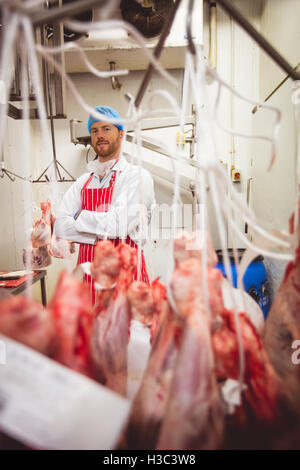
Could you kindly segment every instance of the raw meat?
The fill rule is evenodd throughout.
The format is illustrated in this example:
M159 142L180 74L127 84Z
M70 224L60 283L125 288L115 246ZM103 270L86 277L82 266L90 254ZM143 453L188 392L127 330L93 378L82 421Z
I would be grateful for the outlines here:
M56 236L54 232L54 226L56 219L54 215L51 210L51 231L52 235L51 240L49 251L50 255L56 258L71 258L71 255L76 252L75 247L75 243L72 242L64 239L58 238ZM40 205L44 204L46 203L40 203L42 204Z
M132 405L131 414L123 441L122 446L128 449L153 449L155 448L166 407L173 373L174 366L178 351L182 329L182 323L180 319L176 318L173 312L169 309L161 320L159 328L155 336L147 367L140 388L135 397Z
M193 252L192 258L182 262L186 256L181 256L179 264L174 272L171 284L172 295L177 307L178 313L187 319L183 339L176 366L168 410L157 448L172 449L197 448L208 448L220 446L222 437L222 427L218 427L218 418L215 419L215 424L206 428L211 431L212 441L206 433L207 440L198 439L194 428L201 430L201 425L188 427L186 423L193 422L193 413L197 408L197 401L190 407L197 395L197 391L190 392L192 385L197 384L197 374L194 369L190 374L191 382L186 378L182 380L185 369L187 374L190 370L187 366L189 356L192 357L189 349L201 347L201 342L197 342L194 338L198 332L198 339L204 334L207 318L211 319L210 329L213 333L213 345L209 345L209 340L200 340L207 346L202 352L200 348L193 363L197 368L197 358L200 362L202 356L207 357L213 346L216 363L215 368L218 379L238 378L238 350L237 335L233 312L224 308L222 292L222 277L214 267L214 257L209 253L208 257L209 263L206 272L208 298L204 298L201 254L197 257L197 252ZM243 396L247 406L260 422L266 422L278 425L281 420L280 382L265 352L258 334L253 325L246 314L239 313L245 354L246 366L244 381L247 386ZM214 371L213 365L206 358L205 363L207 367L205 377L202 381L212 392L212 403L204 399L204 405L208 407L208 416L222 416L222 407L216 386L210 386L215 380L208 371ZM199 386L199 404L204 397ZM199 367L198 377L205 370L204 366ZM185 359L180 360L186 351ZM204 409L200 407L200 415ZM179 398L185 396L185 400ZM185 424L180 426L180 422Z
M129 337L130 311L126 294L122 291L109 304L108 308L99 315L97 317L94 324L91 344L93 360L94 361L96 378L102 384L121 395L126 396L127 390L127 348Z
M12 296L5 299L0 302L0 332L7 336L20 342L46 355L52 354L55 346L55 330L49 310L45 308L39 303L26 297L18 296Z
M269 421L274 421L278 418L279 392L278 378L265 352L258 334L247 314L238 312L241 324L246 363L246 370L244 380L248 387L245 395L259 419ZM207 259L213 260L207 268L206 274L208 290L208 302L211 321L211 327L213 334L212 346L214 351L216 363L216 371L218 379L238 379L238 350L237 335L233 312L224 308L222 287L223 283L223 277L220 271L214 268L214 258L211 252ZM172 279L172 294L182 316L187 316L196 307L205 306L205 300L203 294L201 255L184 262L176 269ZM207 246L212 250L212 246L208 241Z
M258 333L246 314L239 315L245 358L245 370L243 382L247 385L244 395L253 411L259 420L273 423L278 420L280 412L279 408L280 402L280 381L270 362ZM216 367L216 372L219 379L228 379L226 378L238 379L239 373L239 359L236 326L233 312L224 309L222 315L223 325L213 333L213 347L215 355Z
M131 311L132 318L139 321L145 325L149 325L152 323L152 319L155 312L155 306L151 287L144 282L140 281L134 281L129 288L127 293Z
M91 274L95 282L97 282L102 288L107 289L114 287L118 279L122 265L120 256L119 252L115 247L111 241L107 240L103 240L98 242L95 249L95 253L93 262L91 266Z
M152 326L152 348L146 370L139 390L134 399L130 417L122 446L129 449L155 449L160 430L165 414L175 365L181 340L184 323L184 316L176 314L170 307L167 297L166 288L156 279L151 286L156 309ZM177 267L194 256L200 257L199 250L187 250L187 236L183 235L183 239L175 239L174 244L174 253L175 263ZM180 309L182 298L186 293L186 289L180 280L176 294L172 288L175 309Z
M23 262L25 267L31 269L40 269L49 266L52 262L51 255L50 257L48 246L43 246L39 248L32 248L32 247L25 249L23 249Z
M46 249L47 247L47 254L57 258L70 258L75 251L75 245L70 241L57 238L54 233L54 224L56 219L51 210L51 203L49 199L45 202L41 202L40 204L42 212L42 217L34 223L31 235L32 253L30 253L30 249L27 250L32 261L31 266L41 264L37 267L43 267L48 265L52 262L45 257ZM45 249L42 251L34 251L34 250Z
M173 298L181 314L185 317L190 309L194 306L195 302L204 302L202 275L202 263L201 263L200 254L198 258L194 257L183 262L175 269L176 275L173 275L171 285ZM208 286L207 297L207 302L210 308L208 312L214 322L218 321L223 309L222 285L223 279L222 273L217 269L206 269L207 288ZM198 276L196 279L193 279L194 274Z
M299 392L300 380L300 366L292 362L292 356L294 352L293 345L294 341L300 340L300 247L299 243L300 237L300 225L298 216L298 226L295 228L294 214L290 220L290 232L294 234L297 245L295 253L295 260L288 264L283 281L276 295L265 324L263 339L264 344L273 365L277 372L284 381L284 391L286 394L289 402L297 413L300 413L300 396ZM299 217L300 215L300 200L299 202Z
M156 334L159 330L161 324L164 320L169 311L169 305L167 297L167 293L166 286L160 282L159 278L156 278L151 285L152 294L155 307L155 309L150 329L151 337L151 343L152 345Z
M67 240L57 238L54 234L51 239L51 241L49 251L50 255L56 258L70 258L71 256L75 251L75 244Z
M132 319L130 333L130 341L128 347L128 398L133 399L139 388L144 375L153 342L153 339L160 326L161 319L163 318L168 308L168 303L166 293L166 287L156 278L150 287L144 283L135 280L128 290L128 295L131 306Z
M90 300L90 295L88 286L71 276L66 271L62 271L49 307L56 330L56 335L58 343L53 357L59 362L69 367L74 370L89 376L93 377L92 365L90 347L90 343L94 317Z
M34 222L33 229L31 234L32 248L39 248L50 244L51 240L52 231L51 226L51 204L49 200L46 202L41 202L42 218Z
M115 247L111 241L102 241L97 244L95 251L95 257L94 262L91 268L95 281L105 288L106 295L105 302L107 305L105 309L99 312L94 324L92 340L92 351L95 368L98 380L109 388L126 397L127 389L127 348L129 337L130 315L130 310L127 295L127 290L133 279L133 275L136 265L136 251L127 244L122 243ZM107 296L107 288L111 288L111 292Z
M111 241L108 240L98 241L95 251L94 259L90 269L97 289L95 310L97 315L107 308L113 296L115 291L126 290L133 280L133 275L137 260L136 257L136 252L132 249L128 250L129 245L122 243L115 247Z
M206 249L207 257L206 264L210 267L214 267L217 263L218 259L215 251L213 246L211 238L208 232L198 231L190 234L183 232L181 236L175 239L174 240L174 252L175 268L182 262L188 259L194 258L201 259L204 241L205 241L206 245Z
M279 385L278 378L265 352L258 334L247 314L239 313L245 352L246 368L244 380L248 387L245 394L255 413L261 420L274 421L278 418L279 392ZM213 247L207 238L207 245L209 252L208 259L211 260L207 269L207 282L209 297L208 301L211 313L213 336L213 346L216 362L216 371L219 379L229 378L238 379L238 354L237 335L233 312L224 308L222 287L223 281L221 273L213 267L215 262L212 253ZM201 264L197 267L202 255L196 256L198 252L193 252L193 258L181 264L181 269L176 269L172 281L172 290L174 299L179 310L184 316L193 309L194 304L198 305L203 304ZM199 281L193 282L194 277Z
M172 293L179 313L185 321L183 336L176 363L166 411L158 442L157 449L215 449L220 447L223 439L225 408L218 389L214 368L214 363L210 333L211 326L209 313L205 305L201 284L202 274L202 267L199 259L191 258L180 262L173 274L171 284Z
M209 324L206 317L197 318L199 313L195 310L187 320L180 349L177 360L165 417L156 449L216 449L220 447L223 439L224 425L224 405L220 396L214 372L214 367L210 336Z

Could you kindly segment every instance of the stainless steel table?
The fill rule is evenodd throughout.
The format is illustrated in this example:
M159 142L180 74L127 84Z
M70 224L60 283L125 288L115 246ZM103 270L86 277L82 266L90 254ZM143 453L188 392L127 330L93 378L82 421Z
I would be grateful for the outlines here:
M47 303L46 292L45 277L47 273L47 271L45 270L38 270L36 275L31 277L31 284L33 284L39 281L40 281L41 289L41 293L42 303L45 307ZM16 295L22 292L26 289L26 281L23 282L23 283L15 287L0 287L0 300L10 295Z

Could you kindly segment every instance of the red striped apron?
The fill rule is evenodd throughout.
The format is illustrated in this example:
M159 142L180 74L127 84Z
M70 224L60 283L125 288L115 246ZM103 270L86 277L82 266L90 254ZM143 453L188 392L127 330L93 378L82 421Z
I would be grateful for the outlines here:
M107 212L110 207L116 179L116 171L113 171L108 188L87 188L93 176L93 172L83 186L81 190L82 210L87 210L101 212ZM77 265L86 262L92 262L94 258L95 245L85 244L80 244L78 259ZM143 281L149 285L149 281L143 251L141 253L141 267L139 280ZM90 276L85 275L84 280L89 283L92 303L95 304L95 291L92 280ZM128 235L125 242L138 251L138 247ZM118 238L111 240L116 247L122 240ZM133 279L138 280L137 268Z

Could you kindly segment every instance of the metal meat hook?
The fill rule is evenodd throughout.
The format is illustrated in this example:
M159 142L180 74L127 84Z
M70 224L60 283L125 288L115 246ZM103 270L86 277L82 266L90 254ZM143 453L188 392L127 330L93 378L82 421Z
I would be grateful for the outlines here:
M112 87L114 90L123 88L122 87L122 85L119 81L118 77L114 76L111 76L111 81ZM113 61L111 61L109 62L110 66L110 71L115 71L115 67L116 63Z

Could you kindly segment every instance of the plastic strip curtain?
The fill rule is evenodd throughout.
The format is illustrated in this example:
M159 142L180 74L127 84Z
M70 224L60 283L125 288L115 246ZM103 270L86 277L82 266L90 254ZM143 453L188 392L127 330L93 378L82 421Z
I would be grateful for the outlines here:
M232 90L214 71L210 70L202 56L201 50L197 48L195 65L189 51L187 52L181 111L179 105L170 94L164 90L157 90L149 97L147 107L142 110L136 110L131 107L126 118L121 121L125 126L132 126L136 127L135 138L139 169L141 173L141 130L140 123L143 118L161 115L174 115L180 117L181 131L183 131L183 120L190 91L196 107L197 125L197 141L203 144L197 146L193 163L196 168L195 186L197 197L204 209L201 230L209 232L209 216L207 212L207 204L206 185L210 187L222 248L225 267L228 278L232 285L232 278L227 243L225 223L229 223L230 228L245 245L257 252L270 257L289 260L293 257L289 250L291 246L290 240L284 240L266 231L256 223L255 217L245 203L241 202L226 173L219 165L214 139L214 127L218 126L227 133L245 138L269 140L271 147L270 169L274 161L280 114L278 110L262 103L258 103ZM8 26L5 30L6 37L2 57L2 77L8 91L10 87L11 77L7 71L19 25L22 24L26 48L33 75L33 79L40 116L43 145L45 149L51 149L38 68L37 53L50 62L61 74L65 78L71 92L84 110L99 119L103 117L83 100L73 83L53 57L54 53L67 49L70 45L59 48L48 48L35 44L32 27L28 18L20 13L8 14ZM217 113L223 88L227 88L242 100L256 104L275 113L276 120L271 137L245 135L235 130L225 128L220 124ZM159 73L174 84L174 78L163 69L145 46L142 38L133 27L121 21L107 20L91 24L68 21L63 22L76 31L84 32L92 29L103 30L114 28L122 28L131 33L134 40L142 47L145 54ZM232 211L239 215L248 223L249 227L284 251L280 253L261 248L248 240L231 217ZM178 163L190 163L181 153L171 151L165 143L157 140L161 147L174 156L173 165L175 179L174 188L173 206L180 205ZM203 110L202 104L206 101L206 78L207 74L218 83L219 92L212 108L208 103ZM202 260L203 272L203 290L206 296L205 302L209 313L209 300L208 296L206 239L204 235ZM243 350L237 308L234 308L239 345L240 371L239 381L241 386L244 368ZM85 63L94 75L103 79L109 78L111 74L97 70L84 58ZM2 110L0 121L0 143L2 146L6 110ZM167 103L166 107L154 108L153 101L158 95ZM57 197L57 190L54 174L50 182L53 200ZM172 220L171 238L174 239L176 228L176 208ZM139 201L142 202L142 188L140 184L139 191ZM121 122L105 117L107 121L114 123ZM168 285L169 301L173 303ZM139 221L143 226L143 213ZM129 71L124 70L117 73L124 74ZM109 16L108 11L103 16ZM84 57L84 51L79 54Z

